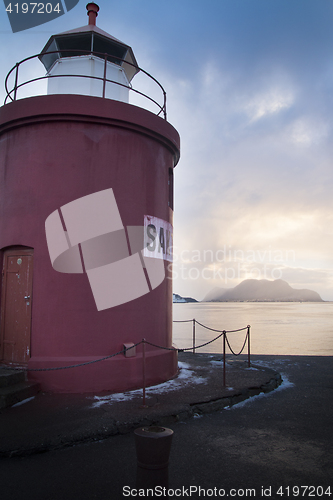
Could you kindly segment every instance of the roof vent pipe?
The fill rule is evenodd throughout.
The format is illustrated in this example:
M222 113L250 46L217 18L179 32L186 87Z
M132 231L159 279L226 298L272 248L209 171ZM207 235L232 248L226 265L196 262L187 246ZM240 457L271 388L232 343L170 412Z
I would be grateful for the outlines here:
M87 12L88 10L87 14L89 17L88 25L96 25L96 18L98 15L99 7L97 4L93 3L88 3L86 6Z

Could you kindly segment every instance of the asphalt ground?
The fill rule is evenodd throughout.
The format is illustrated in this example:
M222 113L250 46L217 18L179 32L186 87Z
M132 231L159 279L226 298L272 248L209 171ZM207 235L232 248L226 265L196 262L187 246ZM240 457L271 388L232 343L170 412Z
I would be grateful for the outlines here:
M147 401L149 408L137 408L137 396L123 401L95 398L89 400L91 411L88 428L95 433L92 441L87 440L87 407L79 408L75 421L68 420L67 428L76 430L80 421L83 440L60 442L50 440L45 453L41 453L35 431L28 432L34 415L39 423L41 436L48 427L51 436L65 429L59 403L55 399L53 409L37 401L52 401L51 395L39 395L32 401L18 407L7 409L1 413L1 450L6 451L16 431L20 442L24 426L30 437L20 449L22 453L15 453L10 457L3 454L0 460L0 498L4 500L49 499L83 499L164 498L184 498L331 498L333 494L333 388L333 357L299 356L252 356L252 361L257 370L248 370L245 363L233 368L233 362L229 361L227 367L227 383L248 380L240 389L221 388L221 367L216 356L188 354L193 360L182 360L184 381L190 379L183 387L184 391L170 390L154 394ZM163 482L165 489L148 490L137 485L138 475L133 429L138 421L137 411L144 411L151 423L156 423L163 413L168 422L166 426L174 431L170 457L168 486ZM120 402L131 406L123 407L123 428L116 419L114 435L97 436L96 431L100 424L119 417L114 413ZM283 383L272 392L266 392L237 403L260 383L264 388L278 372L282 375ZM179 397L171 412L164 398L177 393ZM11 415L12 429L9 436L4 440L9 421L7 415ZM216 401L227 399L231 403L218 408ZM211 390L209 372L215 380L216 387ZM78 405L78 400L72 398L72 405ZM58 415L58 425L51 414ZM73 408L66 415L75 415ZM100 421L94 427L93 420ZM207 400L202 401L203 392ZM219 391L217 400L215 390Z
M248 367L248 363L229 356L226 363L225 382L221 355L179 353L179 372L176 378L165 383L146 389L145 400L142 389L122 394L54 394L40 393L34 398L1 411L0 416L0 456L6 457L21 456L57 449L128 432L139 426L157 424L164 425L186 419L198 414L214 411L234 404L262 391L273 390L281 381L280 375L274 370L263 367Z

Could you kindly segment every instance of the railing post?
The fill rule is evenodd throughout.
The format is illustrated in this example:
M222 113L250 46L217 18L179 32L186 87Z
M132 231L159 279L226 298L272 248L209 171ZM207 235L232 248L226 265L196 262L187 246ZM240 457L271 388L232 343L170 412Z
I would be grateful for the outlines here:
M103 93L102 97L105 98L106 88L106 79L107 63L107 53L105 53L104 62L104 67L103 84Z
M17 92L18 76L18 71L19 65L20 64L16 63L16 72L15 76L14 93L14 101L16 100Z
M248 367L250 367L251 366L250 361L250 325L248 325L247 328L247 335L248 351Z
M223 331L223 387L226 387L226 358L225 354L226 348L226 331Z
M164 89L163 88L164 102L163 108L164 112L164 119L167 120L167 116L166 103L166 93Z
M142 339L143 349L142 353L143 355L142 360L143 358L143 365L142 363L143 371L143 407L145 407L145 398L146 380L146 368L145 349L145 339Z
M196 343L195 334L195 324L196 320L195 319L191 320L193 321L192 338L193 353L195 353L195 341Z

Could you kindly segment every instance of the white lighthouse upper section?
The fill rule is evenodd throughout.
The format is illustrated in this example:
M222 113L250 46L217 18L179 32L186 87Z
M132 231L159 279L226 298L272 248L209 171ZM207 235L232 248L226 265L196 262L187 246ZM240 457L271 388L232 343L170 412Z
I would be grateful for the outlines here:
M129 102L129 89L131 80L139 70L135 57L131 48L96 26L96 19L99 8L95 3L89 3L87 7L89 18L89 24L83 27L72 30L52 36L47 43L39 56L47 71L48 81L48 94L77 94L104 97L125 102Z

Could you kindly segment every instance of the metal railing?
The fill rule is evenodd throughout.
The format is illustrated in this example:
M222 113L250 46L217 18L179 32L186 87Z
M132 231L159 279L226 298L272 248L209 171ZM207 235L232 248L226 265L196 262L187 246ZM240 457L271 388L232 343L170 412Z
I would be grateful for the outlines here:
M162 115L165 120L167 119L166 102L166 93L162 85L151 75L148 72L136 65L119 57L112 55L112 59L118 61L117 66L121 67L121 63L132 66L156 84L162 95L160 103L153 98L141 91L135 88L130 84L128 85L106 78L108 58L110 54L93 51L81 50L75 49L75 53L81 53L78 55L85 55L96 56L104 60L104 72L103 77L76 74L51 75L47 74L21 82L19 80L19 71L23 65L46 54L59 54L59 50L36 54L28 57L15 64L6 76L5 83L6 96L3 104L7 104L8 100L14 101L18 100L17 91L21 88L25 86L39 81L57 78L71 77L76 78L83 78L102 81L103 85L100 98L106 98L106 90L107 84L112 84L127 88L128 90L137 94L143 97L154 104L158 109L157 116ZM9 89L9 81L12 76L14 80L13 88ZM73 54L73 49L65 49L60 52Z

